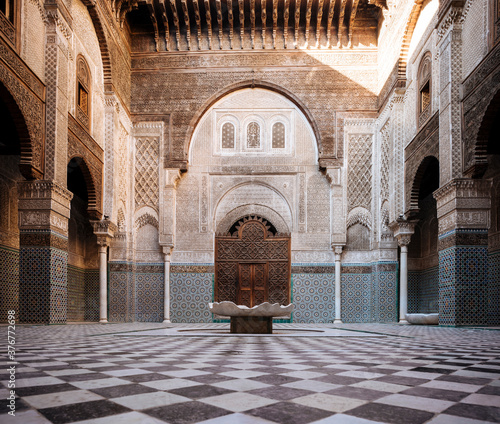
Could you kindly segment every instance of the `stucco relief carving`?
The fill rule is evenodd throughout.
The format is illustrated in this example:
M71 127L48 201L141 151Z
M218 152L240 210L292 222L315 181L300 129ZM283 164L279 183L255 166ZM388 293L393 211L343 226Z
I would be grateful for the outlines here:
M159 199L159 159L160 149L158 137L141 137L136 139L135 177L135 202L136 208L145 205L157 208Z
M334 256L333 258L333 253L328 252L314 251L296 251L292 253L292 263L329 263L333 262Z
M351 134L349 139L348 154L349 159L348 170L348 197L349 211L358 206L366 207L369 211L371 208L372 184L372 134Z

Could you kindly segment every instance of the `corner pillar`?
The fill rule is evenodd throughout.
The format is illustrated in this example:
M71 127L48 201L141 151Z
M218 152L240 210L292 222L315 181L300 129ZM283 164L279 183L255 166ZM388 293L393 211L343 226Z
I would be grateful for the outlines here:
M20 252L19 313L20 322L27 323L55 324L66 323L67 317L67 275L68 253L68 224L70 213L70 203L73 196L71 192L52 181L35 180L18 182L19 204Z
M457 326L464 325L486 325L488 318L488 231L490 224L491 186L492 182L488 180L458 178L451 181L433 193L437 203L437 212L439 227L438 249L439 255L439 325Z
M414 234L415 222L408 221L404 218L401 217L389 225L394 234L400 248L400 287L399 324L407 324L406 320L408 300L408 246L410 242L413 232Z

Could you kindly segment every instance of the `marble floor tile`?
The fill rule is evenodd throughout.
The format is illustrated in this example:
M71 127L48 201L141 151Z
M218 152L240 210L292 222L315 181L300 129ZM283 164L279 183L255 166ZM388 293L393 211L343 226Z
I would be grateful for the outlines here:
M293 402L303 405L316 408L322 409L333 412L343 412L365 404L367 401L332 395L321 393L317 393L293 399Z
M269 405L278 402L275 400L266 398L243 392L235 392L222 395L199 399L199 401L231 411L236 412L243 412L252 409Z

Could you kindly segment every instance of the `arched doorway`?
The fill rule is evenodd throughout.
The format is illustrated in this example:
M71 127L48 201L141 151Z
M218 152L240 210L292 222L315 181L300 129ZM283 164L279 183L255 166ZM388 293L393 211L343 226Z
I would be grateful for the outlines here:
M418 220L408 248L408 313L437 313L439 309L439 268L438 245L438 225L436 201L433 196L433 192L439 188L439 161L433 156L428 156L422 162L419 167L414 181L412 193L413 213L412 219Z
M67 318L68 322L83 321L99 321L99 285L97 239L93 231L88 213L89 195L92 188L88 183L91 178L87 166L82 158L76 157L70 160L67 167L67 188L74 194L71 203L70 218L68 224L68 303Z
M0 126L2 133L0 140L0 267L2 274L0 286L0 322L6 322L8 310L19 310L19 241L17 181L25 180L20 171L20 163L22 147L21 137L27 133L22 115L10 93L0 84Z
M215 236L215 301L230 301L251 307L264 302L277 303L284 305L290 304L290 235L278 233L273 225L261 217L257 216L247 216L235 222L227 233Z

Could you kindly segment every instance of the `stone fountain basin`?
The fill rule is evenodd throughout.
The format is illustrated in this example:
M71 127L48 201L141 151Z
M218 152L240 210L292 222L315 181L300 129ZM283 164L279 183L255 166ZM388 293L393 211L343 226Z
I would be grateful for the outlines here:
M412 314L407 314L405 315L407 322L411 324L424 325L438 325L439 321L439 314L437 313L424 314L422 313L416 313Z
M271 304L267 302L257 305L251 308L243 305L237 305L233 302L229 301L219 302L209 303L209 308L212 313L222 316L231 316L229 317L238 316L269 317L291 316L290 315L293 311L294 306L291 304L284 306L277 303Z

